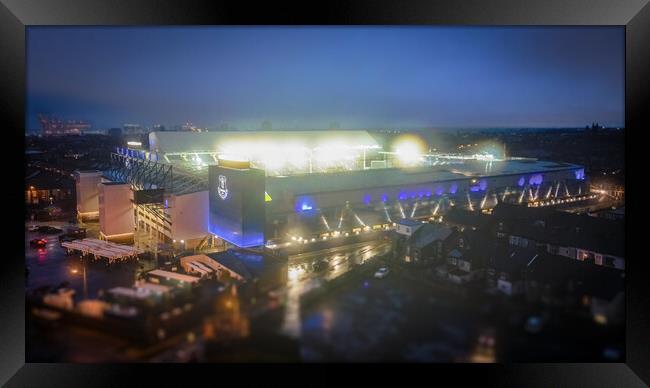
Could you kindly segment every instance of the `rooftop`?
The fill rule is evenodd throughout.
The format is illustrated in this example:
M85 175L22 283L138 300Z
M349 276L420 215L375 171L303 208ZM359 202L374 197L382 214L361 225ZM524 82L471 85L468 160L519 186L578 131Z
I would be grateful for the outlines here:
M624 272L611 268L571 259L546 253L541 253L539 257L532 263L528 267L528 279L537 281L542 284L560 287L567 287L570 283L576 292L607 300L611 300L619 293L624 291Z
M28 168L26 172L25 185L27 187L33 186L37 189L56 189L71 188L74 182L69 176L41 170L39 169Z
M444 218L445 222L453 224L482 228L488 225L490 221L490 216L477 211L471 211L463 209L457 208L452 208L446 213Z
M377 146L377 141L364 130L279 131L228 131L196 132L174 132L170 131L158 132L150 132L149 137L150 151L162 153L180 153L225 151L230 146L252 144L258 145L264 142L276 142L280 144L299 143L312 148L324 143L342 142L350 145L369 146Z
M209 257L226 267L237 273L247 280L260 276L266 267L264 257L262 254L251 253L229 249L225 252L211 253L205 254Z
M191 283L195 283L201 280L200 278L183 274L181 274L174 272L166 271L157 269L148 272L147 274L162 277L169 279Z
M494 208L492 215L495 221L503 221L512 234L541 242L552 243L556 245L574 247L622 257L624 256L624 222L563 212L547 208L532 208L502 203Z
M453 233L453 229L437 224L431 224L427 223L425 224L421 224L422 226L415 231L409 238L410 243L415 245L416 247L421 248L427 246L433 242L446 239Z
M420 221L415 220L411 219L401 219L397 221L396 222L396 223L401 225L408 226L417 226L422 225L422 222Z
M522 271L527 267L527 265L533 261L538 254L535 250L531 249L514 248L509 246L504 246L496 249L492 256L491 267L497 271L507 273L516 277L520 276Z
M435 190L435 182L455 181L477 177L486 177L490 176L528 174L547 171L580 168L580 166L556 164L549 162L540 162L523 164L519 161L507 160L509 161L492 162L492 168L486 168L489 162L475 161L465 161L462 165L456 166L452 169L447 166L426 166L402 168L387 168L320 173L309 173L284 176L267 176L266 181L267 192L274 199L285 199L286 193L312 194L350 190L361 190L375 188L388 188L421 185L423 193L427 190L431 190L432 182Z

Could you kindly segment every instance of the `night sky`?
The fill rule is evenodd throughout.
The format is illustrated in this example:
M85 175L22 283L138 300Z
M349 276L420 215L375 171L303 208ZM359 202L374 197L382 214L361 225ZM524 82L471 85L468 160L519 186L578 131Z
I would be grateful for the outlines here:
M488 127L582 127L595 121L608 126L624 126L624 29L620 27L516 27L502 28L480 27L304 27L286 28L212 27L162 28L28 27L28 95L27 128L38 129L37 113L41 112L65 118L90 120L97 128L120 127L125 123L174 125L189 121L199 126L213 128L225 124L242 129L257 129L268 119L274 128L327 128L335 121L341 128Z

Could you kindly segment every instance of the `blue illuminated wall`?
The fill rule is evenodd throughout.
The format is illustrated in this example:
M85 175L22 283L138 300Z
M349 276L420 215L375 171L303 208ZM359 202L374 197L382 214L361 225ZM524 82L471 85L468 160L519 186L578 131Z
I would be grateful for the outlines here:
M485 191L487 189L488 183L486 179L481 179L481 180L470 185L470 191L473 192Z
M300 195L296 197L294 209L296 213L308 212L317 209L316 201L314 197L309 195Z
M216 166L209 166L209 201L210 211L209 232L239 247L249 247L260 246L264 244L265 212L265 175L263 170L253 169L239 169ZM220 180L220 176L225 177L225 184Z
M543 175L541 174L533 174L529 179L529 184L532 185L541 185L543 182Z
M275 212L280 215L285 212L300 216L307 216L331 209L338 208L347 203L351 206L360 208L367 207L373 207L375 211L381 211L384 205L389 207L399 201L402 205L425 201L438 201L443 197L465 199L467 192L473 198L484 198L486 194L502 193L506 190L529 188L542 190L550 183L567 179L580 178L584 176L583 170L579 165L564 169L541 171L531 170L523 173L488 176L464 177L440 181L432 180L402 185L392 185L390 179L376 182L377 186L350 190L298 193L291 199L284 202L277 200L270 204L282 209Z

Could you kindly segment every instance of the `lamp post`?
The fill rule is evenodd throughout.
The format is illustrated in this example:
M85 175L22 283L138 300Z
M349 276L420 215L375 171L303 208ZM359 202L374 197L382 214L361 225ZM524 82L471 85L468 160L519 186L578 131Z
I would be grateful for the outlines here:
M83 288L83 295L84 299L88 299L87 285L87 281L86 266L85 261L83 261L82 268ZM77 268L72 268L70 272L72 273L70 274L76 275L80 272Z

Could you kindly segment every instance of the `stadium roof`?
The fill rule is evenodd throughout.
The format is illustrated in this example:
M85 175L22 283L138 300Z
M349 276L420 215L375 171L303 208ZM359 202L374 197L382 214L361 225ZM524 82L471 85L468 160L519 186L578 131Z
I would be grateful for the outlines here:
M465 179L476 177L484 177L506 175L527 174L581 168L577 165L542 161L503 160L490 162L482 161L465 161L461 164L454 165L410 167L406 168L388 168L346 171L338 172L297 174L288 176L267 176L267 192L274 199L282 197L282 193L293 193L299 188L302 193L318 193L335 191L364 189L385 186L399 186Z
M279 144L298 143L308 147L314 148L321 144L335 142L344 143L351 146L377 147L379 143L365 130L319 130L317 131L226 131L204 132L150 132L149 137L150 151L161 153L182 153L223 151L220 146L233 142L241 143L248 142L252 144L263 142L278 142Z

